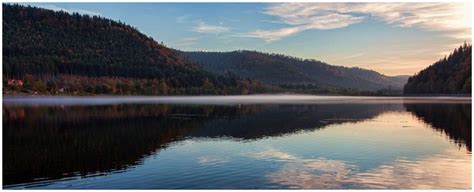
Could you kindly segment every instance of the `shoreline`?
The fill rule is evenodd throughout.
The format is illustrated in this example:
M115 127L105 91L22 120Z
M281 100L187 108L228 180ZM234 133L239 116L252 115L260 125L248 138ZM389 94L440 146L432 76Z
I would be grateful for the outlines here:
M130 104L168 104L201 105L249 105L272 104L318 104L403 104L407 103L422 104L449 103L470 104L472 101L472 97L430 96L417 97L411 96L412 97L372 96L335 96L313 95L266 94L260 94L256 95L238 95L212 96L206 95L194 96L107 96L103 95L99 96L15 96L11 97L9 96L3 97L2 102L4 106L63 106L86 105L107 105Z
M301 93L285 92L280 93L266 93L246 94L234 95L230 94L226 95L120 95L100 94L82 95L60 94L49 95L39 94L31 94L27 93L11 94L2 94L3 97L189 97L196 96L194 97L205 96L245 96L264 95L262 96L269 95L267 96L276 95L287 95L289 96L294 95L317 96L336 96L359 97L472 97L472 94L424 94L390 95L353 95L331 94L317 94Z

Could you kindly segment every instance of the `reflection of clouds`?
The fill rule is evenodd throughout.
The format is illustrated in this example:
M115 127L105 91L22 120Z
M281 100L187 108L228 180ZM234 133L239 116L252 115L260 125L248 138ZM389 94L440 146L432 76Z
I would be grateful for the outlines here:
M228 162L228 159L220 157L206 156L202 156L198 158L198 163L203 166L205 166L221 164Z
M294 188L324 189L339 188L377 188L400 189L467 189L471 187L471 157L458 151L448 151L444 154L427 157L417 160L398 159L389 164L383 165L365 172L358 172L357 167L343 161L322 159L305 159L274 149L252 154L251 156L258 159L273 159L287 162L277 171L266 175L270 182L277 183Z
M415 161L400 159L395 161L391 164L386 166L382 166L364 173L359 173L353 176L350 182L362 184L365 188L383 188L416 189L466 189L471 187L471 156L455 151L448 151L444 154L426 157Z
M341 188L341 183L345 178L345 176L349 174L350 170L350 166L341 161L320 159L315 159L313 160L302 160L285 164L280 170L271 174L267 176L270 181L274 183L279 183L287 186L299 188L313 188L311 189L320 188L330 189L333 188Z
M274 149L269 149L261 152L249 154L252 157L258 159L273 159L283 161L295 160L297 158L287 153Z
M347 164L342 161L322 159L303 159L276 149L270 149L257 153L250 154L250 156L257 159L282 161L286 162L281 169L267 176L268 179L273 183L278 183L286 186L298 188L340 188L340 181L344 179L345 175L350 171L352 166Z

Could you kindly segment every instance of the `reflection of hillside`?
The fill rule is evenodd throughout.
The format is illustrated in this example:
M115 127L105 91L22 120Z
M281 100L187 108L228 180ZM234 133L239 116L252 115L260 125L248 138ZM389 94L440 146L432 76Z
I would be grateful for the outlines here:
M50 107L36 107L24 108L20 107L4 108L3 112L4 166L4 183L9 184L32 181L32 179L47 177L51 179L62 178L67 174L78 173L82 175L103 171L122 169L137 162L145 156L165 146L169 143L183 138L193 129L199 127L211 116L232 116L238 113L248 113L255 109L250 107L237 112L238 108L222 107L205 108L201 107L174 107L166 105L147 106L143 105L125 105L123 106L104 106Z
M271 136L277 136L303 130L311 130L323 127L328 124L371 118L387 110L400 110L400 105L363 105L346 104L342 105L318 105L308 106L272 105L228 106L190 106L168 105L132 105L98 106L50 107L3 107L3 148L4 162L3 167L4 185L19 183L30 182L37 178L58 179L76 174L83 175L99 172L104 172L126 168L131 165L137 164L140 160L159 149L167 146L171 142L194 137L232 137L238 139L256 139ZM342 119L339 121L325 121L328 119Z
M203 127L198 129L194 129L191 135L197 137L230 137L238 139L257 139L272 136L279 136L300 131L320 129L330 124L359 121L372 118L386 111L403 110L401 105L388 104L384 105L350 104L332 104L330 105L274 105L263 111L254 114L242 115L229 119L217 119L208 123Z
M406 109L425 122L429 124L436 130L445 133L448 137L461 146L465 145L468 150L471 151L471 128L472 124L471 111L471 104L405 104Z

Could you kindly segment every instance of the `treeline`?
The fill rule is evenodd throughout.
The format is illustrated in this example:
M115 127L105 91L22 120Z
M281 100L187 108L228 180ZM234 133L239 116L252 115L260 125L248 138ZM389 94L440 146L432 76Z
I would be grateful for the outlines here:
M404 94L471 94L471 80L472 82L471 65L472 45L468 43L464 43L463 45L456 49L449 55L431 65L417 74L409 78L407 83L404 87Z
M120 94L125 93L138 94L242 94L257 92L271 88L256 81L242 79L235 75L215 75L202 70L199 66L181 56L171 49L159 44L151 38L141 33L136 29L126 24L97 16L82 15L77 13L70 14L62 11L58 12L34 7L8 4L3 4L3 79L4 91L34 92L43 94L72 93L97 94ZM79 84L75 80L88 82ZM65 91L59 93L56 89Z
M390 89L392 88L380 89L375 91L371 91L363 90L352 88L348 88L326 87L321 87L317 85L312 84L300 85L287 84L283 84L278 86L284 91L292 92L293 93L312 94L333 95L337 95L360 96L399 96L403 94L403 91L398 89Z
M22 85L11 83L4 77L3 80L3 93L13 95L17 94L62 95L153 95L219 95L269 93L274 92L279 89L261 83L261 82L249 79L245 80L237 80L230 77L219 76L220 84L215 85L205 78L200 86L188 87L182 87L178 88L174 86L172 82L164 79L143 79L119 77L92 77L73 75L67 75L61 74L54 77L42 78L38 76L26 75L21 79Z

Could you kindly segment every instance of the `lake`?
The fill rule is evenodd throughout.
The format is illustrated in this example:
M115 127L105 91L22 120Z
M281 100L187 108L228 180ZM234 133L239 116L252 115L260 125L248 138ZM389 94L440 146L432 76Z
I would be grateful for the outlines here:
M3 188L80 189L295 189L471 189L471 97L365 97L286 95L254 95L248 96L148 97L3 97Z

